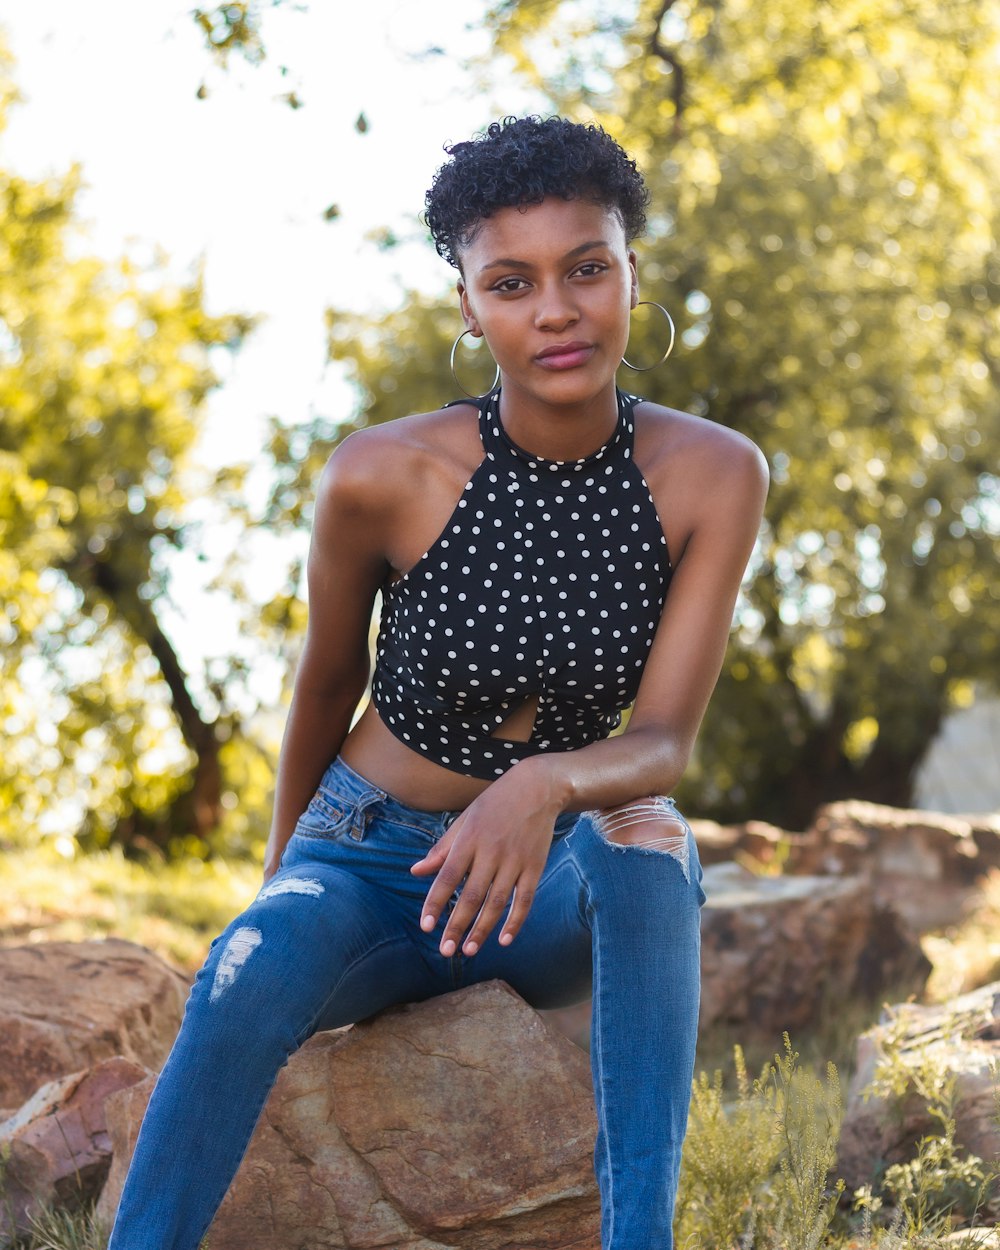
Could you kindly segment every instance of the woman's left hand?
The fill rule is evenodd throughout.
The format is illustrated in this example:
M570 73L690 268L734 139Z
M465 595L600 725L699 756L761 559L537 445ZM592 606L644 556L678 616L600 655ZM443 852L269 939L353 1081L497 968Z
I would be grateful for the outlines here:
M444 930L439 949L445 957L453 956L460 942L465 956L474 956L506 910L508 914L499 938L501 945L511 944L528 915L552 842L555 820L561 809L543 769L516 766L496 781L463 811L427 856L410 867L413 875L436 875L422 910L421 929L431 933L453 894L461 892Z

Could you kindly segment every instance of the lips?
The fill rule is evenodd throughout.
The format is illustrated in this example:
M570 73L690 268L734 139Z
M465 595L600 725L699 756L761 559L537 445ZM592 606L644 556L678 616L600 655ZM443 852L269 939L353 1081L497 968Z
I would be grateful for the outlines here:
M572 341L564 344L557 344L546 348L535 356L536 361L545 368L555 370L567 369L577 367L589 360L595 350L593 345L582 341Z

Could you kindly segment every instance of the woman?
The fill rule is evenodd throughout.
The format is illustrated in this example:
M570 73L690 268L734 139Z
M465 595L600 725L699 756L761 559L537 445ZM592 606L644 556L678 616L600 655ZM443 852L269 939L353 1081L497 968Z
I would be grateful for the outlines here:
M671 801L721 666L738 588L758 530L768 478L760 452L738 433L616 390L639 286L632 242L643 230L647 192L635 165L604 131L555 118L495 122L479 139L453 147L427 196L427 218L440 253L460 271L457 287L466 333L485 338L499 369L490 394L353 434L331 457L319 486L308 572L310 620L283 745L262 892L215 942L192 990L181 1031L150 1101L112 1236L111 1250L195 1250L231 1180L280 1066L315 1031L345 1025L385 1007L499 977L539 1008L594 997L592 1056L599 1129L596 1150L604 1250L667 1250L688 1107L698 1014L700 871L691 831ZM368 677L367 627L378 590L384 602L370 705L351 729ZM625 733L607 737L634 700Z

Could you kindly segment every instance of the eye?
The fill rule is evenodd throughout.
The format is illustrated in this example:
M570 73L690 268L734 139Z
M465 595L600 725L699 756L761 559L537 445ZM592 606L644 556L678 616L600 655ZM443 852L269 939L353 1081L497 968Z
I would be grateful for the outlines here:
M574 271L576 275L584 277L592 277L597 276L606 270L608 266L596 261L589 261L581 265Z
M523 279L516 277L507 277L496 283L491 289L501 293L515 293L527 286Z

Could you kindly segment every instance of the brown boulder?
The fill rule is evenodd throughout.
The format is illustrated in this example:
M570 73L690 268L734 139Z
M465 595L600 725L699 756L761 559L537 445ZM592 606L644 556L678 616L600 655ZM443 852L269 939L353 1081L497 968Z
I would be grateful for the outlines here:
M824 1004L860 995L869 998L887 989L921 989L931 969L915 936L892 910L878 906L871 883L862 877L757 876L733 862L706 867L703 884L708 898L702 916L702 1027L725 1021L768 1036L798 1029L814 1022Z
M1000 1062L1000 981L933 1007L904 1003L888 1009L880 1023L857 1039L855 1072L849 1087L839 1146L837 1170L847 1183L848 1190L873 1181L889 1165L911 1159L922 1136L941 1134L941 1121L929 1113L926 1101L911 1084L903 1095L870 1092L877 1069L889 1052L894 1076L904 1084L908 1074L920 1074L922 1081L954 1079L956 1141L963 1150L990 1162L1000 1156L1000 1127L996 1114L994 1065Z
M776 868L786 875L866 876L872 883L877 904L893 906L918 933L940 928L960 919L972 888L987 871L1000 867L1000 815L961 816L891 807L856 799L822 805L806 832L788 832L759 820L725 827L710 821L691 821L704 865L734 860L752 868L771 872Z
M588 1059L502 983L492 982L416 1005L392 1009L346 1031L315 1035L280 1074L247 1155L211 1229L212 1250L284 1250L306 1244L316 1250L504 1250L599 1250L599 1204L591 1165L595 1123ZM115 1147L115 1163L98 1211L108 1221L113 1215L151 1081L109 1099L108 1114Z
M784 870L795 871L800 857L800 847L808 841L808 835L801 833L791 833L764 821L751 820L741 824L723 825L713 821L694 819L690 822L698 847L700 860L703 866L736 860L748 866L771 870L780 865Z
M111 1142L107 1131L104 1104L109 1094L137 1083L148 1075L147 1069L120 1057L105 1060L90 1069L59 1078L44 1085L10 1119L0 1125L0 1153L4 1157L3 1202L0 1206L0 1235L5 1236L28 1229L28 1216L42 1205L76 1206L97 1195L106 1177L111 1160Z
M187 993L186 981L153 953L136 944L116 939L102 941L46 943L0 948L0 1107L17 1108L49 1080L91 1067L106 1058L118 1055L158 1071L177 1033Z
M878 903L891 904L919 933L942 927L960 919L971 889L988 870L1000 866L1000 817L966 817L897 808L855 800L832 803L819 809L797 859L797 872L862 873L872 881Z

